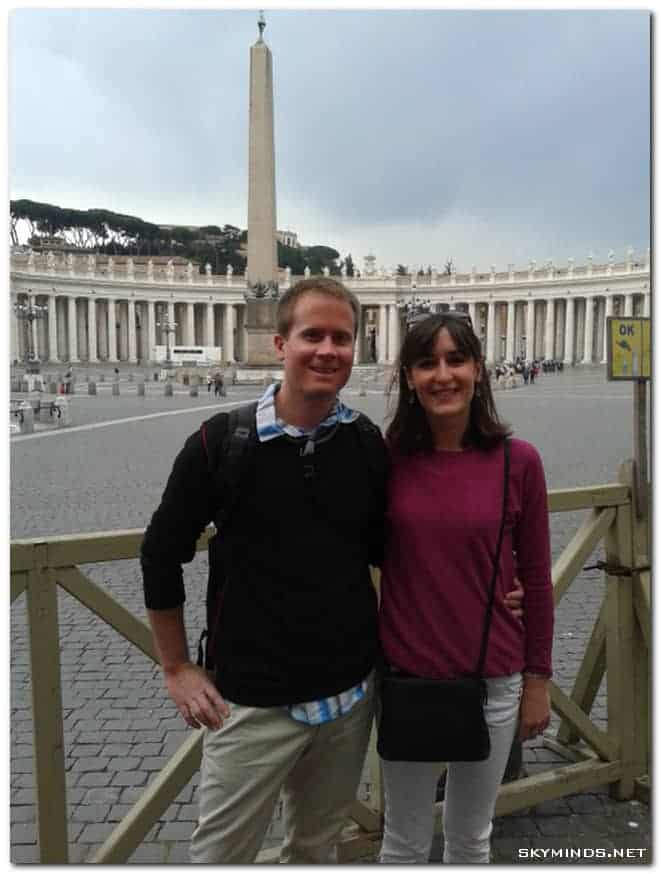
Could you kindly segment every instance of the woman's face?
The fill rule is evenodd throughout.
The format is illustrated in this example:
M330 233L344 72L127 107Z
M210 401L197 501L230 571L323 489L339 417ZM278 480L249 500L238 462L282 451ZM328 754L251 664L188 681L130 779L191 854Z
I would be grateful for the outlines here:
M440 424L445 424L456 420L457 424L466 428L470 413L470 406L481 371L479 363L459 350L447 329L441 328L436 338L431 354L415 363L406 373L408 387L414 391L432 426L435 420Z

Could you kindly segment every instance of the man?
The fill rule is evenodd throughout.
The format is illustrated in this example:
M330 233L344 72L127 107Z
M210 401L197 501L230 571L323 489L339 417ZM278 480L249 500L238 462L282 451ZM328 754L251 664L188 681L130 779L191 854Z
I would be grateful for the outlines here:
M217 627L211 629L216 667L214 678L189 660L184 625L181 562L192 560L198 536L214 515L222 496L215 494L201 431L191 436L176 460L161 503L144 537L142 559L146 604L168 691L188 725L206 728L199 794L200 818L191 843L191 860L206 863L252 863L260 848L282 788L284 800L285 836L281 860L299 863L327 863L335 860L335 846L357 791L373 715L373 670L377 657L376 597L368 573L371 552L378 553L382 539L385 476L376 482L368 469L355 424L358 414L345 407L336 396L351 375L358 310L357 299L338 282L325 278L300 281L280 299L275 347L284 368L283 383L268 387L257 406L257 442L223 541L226 583Z

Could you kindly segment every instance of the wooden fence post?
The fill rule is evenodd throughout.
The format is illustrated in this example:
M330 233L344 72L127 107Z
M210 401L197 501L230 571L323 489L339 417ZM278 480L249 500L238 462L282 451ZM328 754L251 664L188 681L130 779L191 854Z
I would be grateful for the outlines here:
M634 497L634 505L638 511L632 515L633 563L632 587L635 618L634 652L633 654L634 666L633 682L636 707L635 740L635 764L637 774L650 774L650 745L651 731L650 708L650 673L649 669L651 626L650 603L650 504L651 494L646 481L643 482L643 494L636 494L642 482L634 468L632 474Z
M606 559L610 569L606 574L606 606L607 628L606 636L608 733L617 745L622 766L622 778L611 786L611 794L622 801L633 796L634 790L636 714L633 677L634 673L634 613L631 569L633 565L632 534L632 503L618 507L615 522L606 536ZM632 464L628 461L619 468L619 481L632 485Z
M37 794L37 821L41 864L67 864L68 858L67 812L61 689L57 589L54 572L48 565L48 544L35 544L33 552L34 560L32 569L28 572L27 595L27 608L29 625L35 770Z

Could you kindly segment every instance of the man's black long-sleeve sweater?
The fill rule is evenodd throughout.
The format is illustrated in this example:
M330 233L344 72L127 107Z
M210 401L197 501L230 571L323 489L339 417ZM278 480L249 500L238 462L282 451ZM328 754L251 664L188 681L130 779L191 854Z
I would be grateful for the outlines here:
M233 702L255 706L285 705L320 699L352 687L367 675L376 662L378 649L376 600L367 565L376 562L382 545L385 483L376 481L354 424L342 424L328 441L317 443L313 458L315 473L312 481L304 481L300 442L284 437L255 445L241 480L241 495L222 538L226 581L215 639L216 682L221 693ZM160 504L146 531L141 553L146 606L156 610L178 606L185 601L181 564L193 559L197 539L206 525L215 518L222 499L217 483L222 479L209 470L209 454L198 431L190 437L177 457Z

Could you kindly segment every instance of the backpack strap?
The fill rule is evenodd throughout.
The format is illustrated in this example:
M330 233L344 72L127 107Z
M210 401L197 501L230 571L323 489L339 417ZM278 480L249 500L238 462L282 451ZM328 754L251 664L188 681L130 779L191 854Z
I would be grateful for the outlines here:
M223 501L217 521L217 528L226 525L238 502L240 481L250 452L256 443L256 419L257 401L229 411L227 432L221 450L221 456L218 463L223 491L227 493L227 499Z

